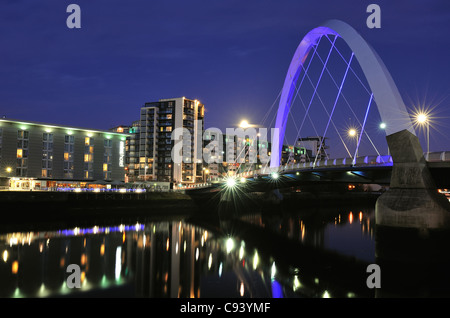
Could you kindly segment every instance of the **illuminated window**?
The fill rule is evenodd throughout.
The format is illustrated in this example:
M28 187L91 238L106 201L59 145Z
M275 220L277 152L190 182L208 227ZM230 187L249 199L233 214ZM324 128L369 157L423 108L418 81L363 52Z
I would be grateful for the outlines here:
M89 179L93 178L94 156L94 138L90 137L85 137L85 141L84 160L84 175L85 179Z
M111 170L112 164L112 140L110 139L105 139L104 142L104 150L103 169L103 179L106 180L110 180L111 178L111 174L112 168Z
M29 132L25 130L21 129L22 130L18 130L17 138L17 156L16 175L19 176L26 176L27 174L27 162L26 158L28 157Z
M66 135L65 134L64 153L64 178L71 179L73 178L74 172L74 136L70 134Z
M84 162L91 162L93 161L93 157L92 154L85 154L84 157Z
M42 167L42 177L46 177L48 178L52 177L52 173L53 153L53 135L54 134L45 132L42 137L43 143Z

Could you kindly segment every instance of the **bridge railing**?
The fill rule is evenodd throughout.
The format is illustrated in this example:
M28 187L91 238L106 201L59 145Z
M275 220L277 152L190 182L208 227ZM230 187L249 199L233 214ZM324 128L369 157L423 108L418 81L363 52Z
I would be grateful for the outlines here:
M354 164L352 158L348 157L347 158L329 159L318 160L315 164L311 162L288 164L277 167L265 167L260 169L247 171L239 173L235 176L240 177L251 177L255 175L268 175L275 172L279 173L296 170L306 170L329 167L357 166L380 165L388 164L392 164L392 156L365 156L363 157L358 157Z
M255 170L248 171L237 174L238 177L251 177L255 175L268 175L275 172L282 173L282 172L305 169L305 170L329 167L359 166L392 165L393 161L392 156L388 155L379 155L377 156L363 156L356 158L355 163L351 157L332 159L327 159L317 160L315 164L312 162L289 164L277 167L267 167ZM450 151L445 151L443 152L434 152L426 154L423 154L428 162L450 161Z
M425 153L425 157L427 161L433 162L446 161L450 161L450 151L444 151L442 152L437 152Z

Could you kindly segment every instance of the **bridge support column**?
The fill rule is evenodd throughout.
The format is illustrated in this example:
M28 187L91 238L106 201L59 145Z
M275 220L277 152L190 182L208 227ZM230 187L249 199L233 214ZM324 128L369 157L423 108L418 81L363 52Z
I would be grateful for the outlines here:
M386 137L393 160L393 166L390 187L390 189L378 198L375 209L377 225L393 227L412 228L422 230L450 228L450 204L444 196L438 193L435 185L427 166L420 143L417 137L407 130L404 130L393 134Z

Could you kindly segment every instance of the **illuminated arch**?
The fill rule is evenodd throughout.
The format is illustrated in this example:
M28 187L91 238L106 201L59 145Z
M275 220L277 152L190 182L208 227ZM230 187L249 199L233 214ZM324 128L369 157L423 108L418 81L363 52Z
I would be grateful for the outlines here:
M323 25L312 30L302 39L293 57L286 76L280 100L275 127L279 133L272 140L271 168L279 166L286 126L287 116L288 116L298 77L304 63L312 47L317 44L319 39L324 35L335 35L341 37L353 52L358 61L370 87L380 114L382 121L386 123L386 136L404 130L409 130L414 136L415 133L409 116L403 101L393 80L382 60L370 45L361 37L357 31L347 24L338 20L330 20L323 24Z

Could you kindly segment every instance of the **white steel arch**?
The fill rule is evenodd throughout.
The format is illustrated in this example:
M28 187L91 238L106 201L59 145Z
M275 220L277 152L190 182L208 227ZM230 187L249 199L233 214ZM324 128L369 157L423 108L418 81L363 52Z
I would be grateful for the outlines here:
M275 167L279 166L285 131L287 118L295 91L295 87L299 74L306 59L312 47L317 44L319 39L324 35L335 35L341 37L346 43L355 55L367 80L372 92L382 120L386 125L386 135L390 135L403 130L408 130L415 136L415 132L413 126L405 105L391 76L381 59L375 51L361 36L358 32L349 25L339 20L329 20L322 25L310 31L302 40L296 50L288 70L283 87L278 109L275 127L278 134L274 136L272 142L271 167Z

